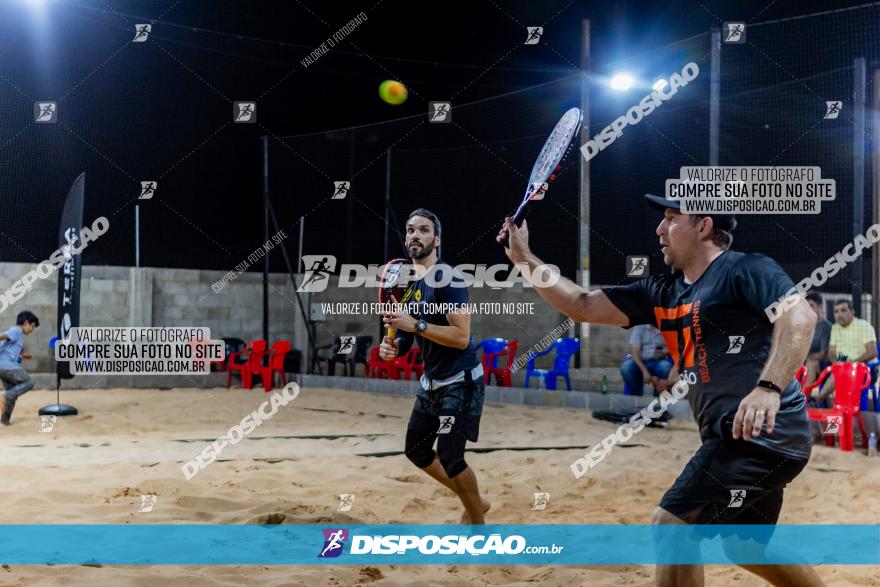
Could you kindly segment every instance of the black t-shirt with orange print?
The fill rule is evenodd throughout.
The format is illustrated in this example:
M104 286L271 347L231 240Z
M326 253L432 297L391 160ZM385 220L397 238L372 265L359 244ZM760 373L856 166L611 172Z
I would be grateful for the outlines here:
M687 285L682 274L649 276L626 286L603 289L608 298L630 319L630 326L651 323L659 329L676 364L689 381L688 399L700 429L702 439L730 438L733 420L740 403L754 388L767 361L771 344L772 326L763 310L795 285L775 260L761 254L726 251L715 259L695 283ZM807 417L805 398L797 381L793 379L783 390L773 433L768 436L766 430L752 442L769 450L795 458L809 458L811 438Z

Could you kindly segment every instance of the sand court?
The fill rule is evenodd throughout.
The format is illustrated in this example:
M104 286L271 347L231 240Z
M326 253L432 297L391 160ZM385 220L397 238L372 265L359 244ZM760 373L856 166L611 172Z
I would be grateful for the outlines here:
M304 388L299 396L237 444L225 447L217 459L187 482L180 467L270 396L260 391L213 389L140 390L122 389L68 393L80 410L80 417L58 419L51 432L40 432L41 421L32 408L49 401L51 392L33 391L22 400L24 409L2 436L0 518L4 524L358 524L455 524L460 516L460 503L451 493L414 467L403 455L359 456L400 452L412 399L329 389ZM676 421L667 429L644 429L581 479L574 479L569 466L585 449L546 449L541 447L586 447L613 431L615 424L596 421L586 411L502 405L486 405L478 449L503 449L467 454L468 463L479 473L483 493L493 504L487 523L534 524L646 524L653 508L699 444L694 423ZM370 583L398 585L523 584L537 581L550 585L651 585L653 570L646 566L585 567L551 566L262 566L12 566L0 570L1 585L171 585L342 585ZM809 467L787 490L780 523L879 523L876 496L880 470L868 467L864 456L816 445ZM817 567L828 585L880 585L875 568L855 566ZM763 585L762 581L735 567L709 566L706 585ZM532 511L534 492L551 493L546 510ZM355 495L350 512L337 512L339 494ZM156 495L152 511L139 513L144 495Z

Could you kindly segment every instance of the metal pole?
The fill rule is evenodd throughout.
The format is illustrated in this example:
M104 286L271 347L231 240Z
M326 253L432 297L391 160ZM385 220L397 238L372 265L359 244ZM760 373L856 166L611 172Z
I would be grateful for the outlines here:
M309 358L314 357L315 341L314 331L310 326L310 321L306 311L307 304L303 301L298 290L298 286L292 263L290 261L286 245L281 241L280 248L284 263L291 281L293 293L296 298L301 317L306 330L307 341L306 354L304 358L306 366L310 365ZM276 215L272 207L270 199L268 201L268 207L273 227L276 233L281 231ZM320 370L319 373L324 374Z
M304 216L301 216L299 223L299 231L298 254L298 274L303 274L303 269L302 265L303 263L302 257L303 251L304 224Z
M880 68L876 68L873 73L873 106L872 110L873 134L873 218L874 224L880 224L880 148L877 147L880 143ZM872 320L876 332L880 329L880 302L878 298L880 294L880 252L872 250Z
M384 214L384 238L383 261L389 261L389 228L390 220L389 220L391 196L391 149L390 147L386 149L386 174L385 191Z
M389 260L389 234L391 202L391 147L386 148L386 173L384 211L384 233L383 256L383 263ZM381 341L385 334L385 330L383 321L380 315L378 322L379 330L378 340Z
M261 137L263 149L263 203L264 207L263 242L268 242L269 238L269 196L268 137L265 135ZM262 336L265 341L269 342L268 327L269 329L269 299L268 295L269 271L269 254L267 251L264 257L263 272L263 305Z
M852 221L853 235L864 232L864 225L865 137L865 106L866 64L864 56L854 59L854 97L853 160L853 214ZM853 308L856 316L862 317L861 301L863 273L863 258L860 254L851 265L851 273Z
M139 205L135 205L135 210L135 266L139 268L140 266L140 224L139 209Z
M720 78L721 56L721 30L717 26L713 26L710 33L711 55L710 84L710 112L709 165L714 166L719 165L719 137L720 115Z
M352 130L350 135L349 144L349 155L348 176L346 179L350 181L349 187L350 191L345 200L345 206L346 230L349 235L353 232L354 217L353 210L353 197L351 193L354 189L354 180L356 149L356 131ZM345 263L352 263L353 250L352 245L353 238L345 238Z
M586 158L579 154L579 217L580 215L578 257L576 267L580 268L580 284L586 291L590 289L590 168ZM590 48L590 19L583 19L580 58L581 75L580 94L580 108L582 112L583 120L580 135L580 145L586 144L590 137L589 96ZM581 340L580 351L576 356L575 367L580 368L586 368L590 367L589 347L588 343L590 336L589 324L582 323L580 336Z

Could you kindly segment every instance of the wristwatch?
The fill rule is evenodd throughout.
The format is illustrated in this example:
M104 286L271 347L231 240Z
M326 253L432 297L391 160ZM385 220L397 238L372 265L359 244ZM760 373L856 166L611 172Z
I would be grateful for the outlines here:
M427 323L424 319L421 319L416 322L415 331L417 334L421 334L425 332L427 328L428 324Z
M783 390L777 385L770 381L766 380L759 380L756 385L756 387L760 387L774 391L779 394L781 394Z

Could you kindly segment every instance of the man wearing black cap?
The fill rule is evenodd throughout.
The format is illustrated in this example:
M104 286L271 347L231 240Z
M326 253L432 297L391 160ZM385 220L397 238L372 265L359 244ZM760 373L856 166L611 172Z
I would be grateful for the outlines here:
M680 374L688 384L688 396L703 442L651 516L653 524L776 524L782 504L783 488L804 469L811 453L811 439L804 396L793 376L808 354L817 316L803 299L771 325L763 309L794 286L787 274L768 256L730 251L737 219L728 215L697 216L681 214L678 202L646 194L646 203L665 214L656 231L665 263L677 271L672 274L648 276L626 286L587 291L563 277L554 286L535 289L552 306L577 321L630 327L640 324L653 324L661 331L675 364L670 382ZM823 585L811 567L800 565L742 565L774 585ZM499 243L508 238L507 256L516 264L527 263L532 272L542 263L529 249L527 223L518 228L508 217L498 236ZM657 585L704 585L701 565L657 566Z

